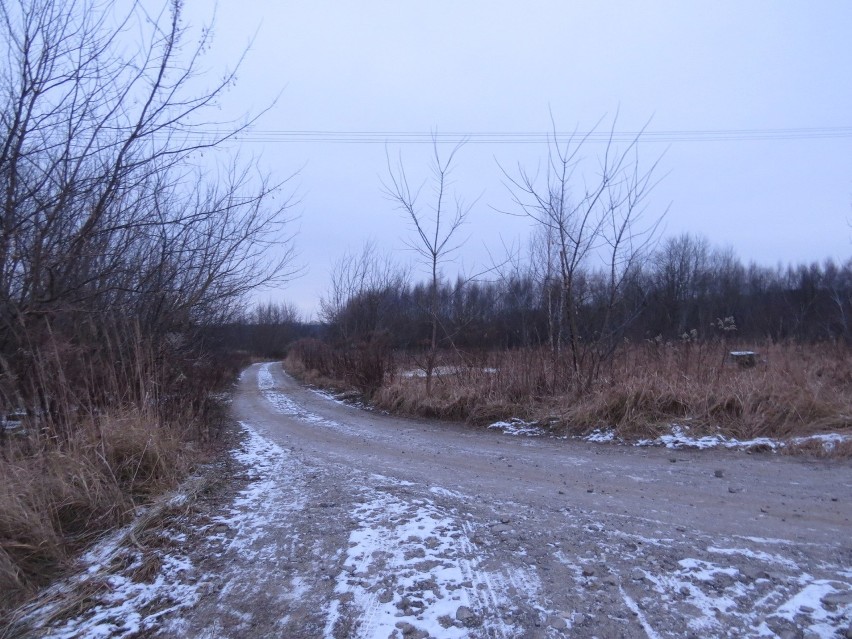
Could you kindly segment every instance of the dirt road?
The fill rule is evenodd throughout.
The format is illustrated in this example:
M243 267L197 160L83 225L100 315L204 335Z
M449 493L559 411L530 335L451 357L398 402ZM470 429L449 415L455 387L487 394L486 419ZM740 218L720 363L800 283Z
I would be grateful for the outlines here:
M845 636L852 622L852 464L720 451L680 451L591 444L545 438L520 438L443 423L398 419L353 408L302 387L274 364L252 366L243 376L232 409L262 448L271 446L280 457L278 475L266 478L260 501L244 505L262 515L247 544L234 543L236 572L221 591L202 600L188 626L199 632L215 617L224 635L273 634L291 637L558 637Z
M194 549L171 579L188 589L151 625L141 615L136 626L162 636L229 637L359 637L363 638L548 637L852 637L852 463L774 455L724 451L686 451L597 444L550 438L523 438L451 424L394 418L346 405L296 383L276 364L261 364L243 373L232 407L246 434L237 458L239 488L225 506L217 505L182 543Z

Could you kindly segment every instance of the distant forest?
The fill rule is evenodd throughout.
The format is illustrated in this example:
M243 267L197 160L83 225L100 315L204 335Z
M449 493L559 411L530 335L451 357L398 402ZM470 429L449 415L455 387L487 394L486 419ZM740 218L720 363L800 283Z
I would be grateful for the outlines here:
M852 258L841 264L829 259L819 263L770 267L744 263L730 250L715 249L703 238L686 234L663 241L645 260L630 269L614 300L607 273L597 270L579 270L573 291L578 339L586 343L637 341L692 341L722 337L736 341L757 340L812 342L838 340L849 341L852 335ZM269 354L283 353L287 343L300 336L311 335L344 347L379 339L394 349L414 350L428 347L430 332L430 282L409 282L407 276L371 254L339 263L330 292L322 304L322 326L302 324L294 310L284 305L262 305L224 330L229 343ZM556 348L570 339L563 287L556 266L534 256L520 263L513 263L474 280L439 278L437 288L440 346L467 349L506 349L549 345Z

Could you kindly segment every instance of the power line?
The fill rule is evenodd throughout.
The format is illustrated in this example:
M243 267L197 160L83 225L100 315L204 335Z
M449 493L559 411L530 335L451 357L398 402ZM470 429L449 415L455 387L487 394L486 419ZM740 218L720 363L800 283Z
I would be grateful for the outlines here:
M468 132L366 131L298 130L247 129L233 137L237 141L251 143L289 143L370 144L431 144L434 140L440 143L497 144L539 144L555 140L561 142L578 141L582 140L590 143L627 142L639 139L644 142L676 143L691 142L765 141L788 140L815 140L852 138L852 127L802 128L670 130L660 131L575 131L541 132L535 131L513 132L498 131ZM211 137L223 134L215 130L193 130L192 136Z

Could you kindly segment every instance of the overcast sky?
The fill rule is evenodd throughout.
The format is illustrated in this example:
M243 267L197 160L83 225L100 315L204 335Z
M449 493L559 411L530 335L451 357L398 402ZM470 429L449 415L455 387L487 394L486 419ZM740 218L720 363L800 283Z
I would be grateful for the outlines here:
M332 262L371 238L403 261L413 257L403 244L411 231L405 219L382 194L381 181L386 176L385 137L392 155L400 152L414 180L427 176L429 145L396 143L394 133L547 132L552 111L558 130L587 130L603 118L605 128L618 111L617 131L635 131L650 121L640 157L649 164L664 153L658 174L664 177L650 199L649 214L667 212L663 234L703 233L715 246L730 247L744 260L768 264L850 258L852 248L852 2L712 2L432 1L427 2L219 0L213 44L205 64L213 70L232 65L249 41L253 42L235 87L223 104L224 113L256 112L281 94L242 145L281 177L301 168L295 183L300 198L298 247L309 272L282 291L263 292L261 298L292 301L309 314L325 291ZM498 165L535 167L547 151L543 144L480 143L474 138L458 153L454 189L469 202L478 199L464 233L468 241L458 257L468 272L488 263L488 255L527 237L529 223L495 212L510 205ZM280 132L380 132L374 144L300 140ZM188 0L186 20L195 25L210 21L210 3ZM654 140L654 132L676 132L664 142ZM750 131L724 136L717 131ZM712 141L696 141L707 131Z

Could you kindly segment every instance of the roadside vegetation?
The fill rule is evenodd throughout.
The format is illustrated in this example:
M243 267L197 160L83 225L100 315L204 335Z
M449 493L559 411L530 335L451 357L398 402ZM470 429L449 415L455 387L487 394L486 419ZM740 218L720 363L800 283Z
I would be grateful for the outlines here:
M649 438L678 422L700 431L749 438L852 430L852 261L771 269L749 264L688 234L660 242L658 229L663 212L647 210L658 160L639 165L640 135L620 146L604 134L600 153L590 153L586 138L551 139L539 171L502 169L514 208L496 214L525 216L533 228L529 241L477 275L447 279L442 270L463 251L465 220L475 204L461 198L451 176L463 144L446 153L435 139L426 181L416 180L402 157L388 158L384 192L412 228L407 242L428 278L420 283L372 244L340 258L321 306L321 324L305 325L292 306L271 303L246 311L247 294L295 275L287 186L235 154L229 142L254 121L214 121L220 97L234 84L236 68L209 84L200 74L211 31L183 24L180 1L166 1L157 14L136 3L42 0L0 2L0 9L0 366L0 614L55 577L83 547L123 523L206 459L226 419L221 393L253 354L284 359L289 370L309 382L355 392L377 406L402 413L464 420L479 425L513 417L534 421L556 433L585 433L605 427L626 438ZM731 350L756 351L752 359L731 362Z
M281 188L253 167L226 158L219 149L244 124L206 120L235 78L229 73L200 94L197 73L208 42L206 30L197 41L182 22L179 2L164 3L160 13L148 13L138 4L23 0L0 4L0 102L0 519L0 613L63 570L74 554L105 532L131 519L151 498L171 487L204 458L225 417L217 393L230 384L246 357L217 351L210 329L240 310L245 294L259 286L287 278L292 258L286 214L286 197L271 201ZM271 245L278 245L278 260L258 259Z
M435 148L431 173L419 187L410 186L401 161L389 165L391 198L413 224L412 243L429 277L421 283L370 244L339 259L322 305L323 337L294 343L284 363L291 372L312 383L357 391L377 406L395 412L487 424L511 418L531 420L558 434L585 434L601 428L630 440L653 438L678 424L695 435L716 434L739 439L796 437L822 432L852 432L852 320L852 261L769 267L744 263L730 250L712 247L706 239L688 234L662 239L657 236L662 213L649 211L645 201L655 182L656 160L645 170L639 165L638 138L619 149L611 140L596 156L582 138L557 141L555 133L537 173L503 171L515 208L502 213L529 217L533 228L528 242L476 277L442 278L440 267L462 244L454 241L469 209L447 187L450 167ZM427 184L434 203L417 200ZM852 450L848 440L833 451Z
M548 291L528 280L442 286L443 313L440 324L449 330L435 364L435 382L427 390L422 350L430 329L425 319L418 324L419 296L429 295L424 286L394 287L381 305L391 310L377 321L388 322L346 341L333 322L326 340L304 339L293 344L284 365L309 383L356 390L381 409L407 414L463 420L480 426L511 418L533 421L557 434L583 435L597 429L610 429L619 437L630 440L653 438L677 424L689 426L693 434L720 434L738 439L799 437L822 432L852 432L852 359L837 299L846 294L846 313L852 298L852 264L838 270L829 264L828 273L840 273L833 287L827 286L823 267L773 270L731 264L742 288L731 302L723 290L714 290L719 281L717 267L711 259L705 272L694 273L699 284L663 311L665 288L654 287L662 273L652 269L644 274L643 295L650 297L603 359L583 337L582 377L577 378L568 350L551 336ZM754 360L737 361L730 352L755 352ZM756 293L749 294L748 273L762 285ZM363 320L358 299L347 309ZM340 320L352 326L355 319L343 312Z

